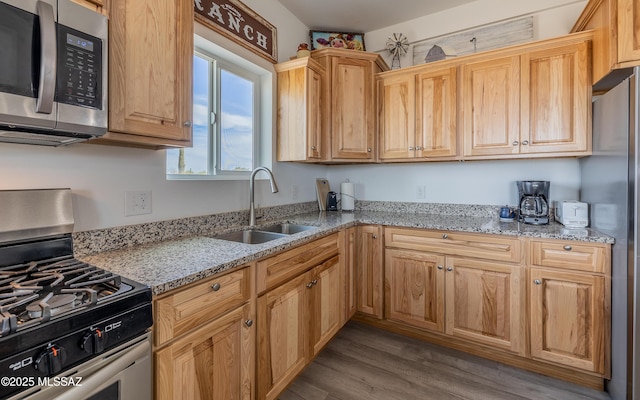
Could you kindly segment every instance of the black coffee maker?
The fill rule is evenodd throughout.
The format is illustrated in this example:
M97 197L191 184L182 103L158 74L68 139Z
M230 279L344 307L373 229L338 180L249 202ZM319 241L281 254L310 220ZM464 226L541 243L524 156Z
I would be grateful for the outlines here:
M518 195L519 200L518 205L518 221L529 224L542 225L549 223L549 197L550 181L517 181Z

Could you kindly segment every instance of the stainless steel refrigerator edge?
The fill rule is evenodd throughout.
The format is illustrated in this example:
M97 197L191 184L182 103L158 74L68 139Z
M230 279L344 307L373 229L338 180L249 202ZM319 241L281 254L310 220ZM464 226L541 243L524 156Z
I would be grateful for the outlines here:
M638 282L640 278L638 256L639 235L637 222L640 179L638 155L638 104L640 69L629 69L629 77L605 94L594 99L593 107L593 156L580 159L581 175L581 200L590 204L590 219L592 228L615 237L615 243L612 248L612 322L611 347L612 375L606 389L614 400L631 399L640 399L640 350L636 338L638 330L637 325L640 321L639 305L640 295Z

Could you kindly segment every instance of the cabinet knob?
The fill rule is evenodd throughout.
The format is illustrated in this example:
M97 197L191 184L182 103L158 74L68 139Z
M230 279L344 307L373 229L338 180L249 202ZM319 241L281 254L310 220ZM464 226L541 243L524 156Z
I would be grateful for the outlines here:
M438 265L437 268L439 270L443 270L444 267L442 265Z
M448 268L447 266L447 271L451 272L453 269L453 267L449 266Z
M311 283L313 284L311 285L316 285L318 283L317 279L314 279Z
M522 145L526 145L525 146L529 144L528 140L524 140L523 142L522 140Z
M312 146L311 149L315 151L317 148L316 146Z
M372 152L372 148L367 148L367 152Z
M247 327L251 327L253 325L253 321L250 319L249 319L244 322Z
M448 239L448 234L443 234L442 237L444 239Z
M421 146L416 146L415 149L419 151L422 150Z
M313 287L313 283L311 282L310 282L306 284L306 287L310 289Z
M542 282L540 281L542 280L536 279L535 278L534 283L537 285L541 285Z
M411 146L407 149L410 151L413 151L415 148Z
M377 235L373 234L372 237L372 239L376 239L379 237Z
M218 291L221 287L220 283L214 283L211 287L213 291Z
M570 251L572 250L572 246L568 245L565 245L563 248L565 249L563 250Z
M517 141L515 141L511 144L514 146L518 146L519 144L519 142Z
M183 126L188 128L192 126L192 121L188 120L184 122L183 125Z

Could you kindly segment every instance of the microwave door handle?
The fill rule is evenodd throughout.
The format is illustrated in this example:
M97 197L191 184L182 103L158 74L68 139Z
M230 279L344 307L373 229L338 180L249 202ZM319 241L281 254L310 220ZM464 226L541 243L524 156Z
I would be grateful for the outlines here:
M36 112L47 114L52 114L56 81L57 49L56 31L53 8L50 4L39 1L37 3L37 13L39 18L41 53L40 77L36 107Z

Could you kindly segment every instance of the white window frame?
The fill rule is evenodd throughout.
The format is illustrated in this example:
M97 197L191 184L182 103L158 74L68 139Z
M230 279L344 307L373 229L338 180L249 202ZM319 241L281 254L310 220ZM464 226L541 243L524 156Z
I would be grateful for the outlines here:
M215 87L220 81L221 68L248 80L253 82L253 126L252 169L261 165L271 167L271 150L272 146L271 117L267 114L272 112L271 104L268 100L272 95L272 73L207 40L195 35L195 44L194 53L210 62L210 76L212 65L215 70L215 79L211 81L212 86L209 90L209 102L214 110L216 117L220 112L220 91ZM167 180L248 180L252 171L224 171L220 169L220 123L213 123L210 108L208 130L210 145L208 152L207 166L210 173L201 175L195 174L170 174L165 171Z

